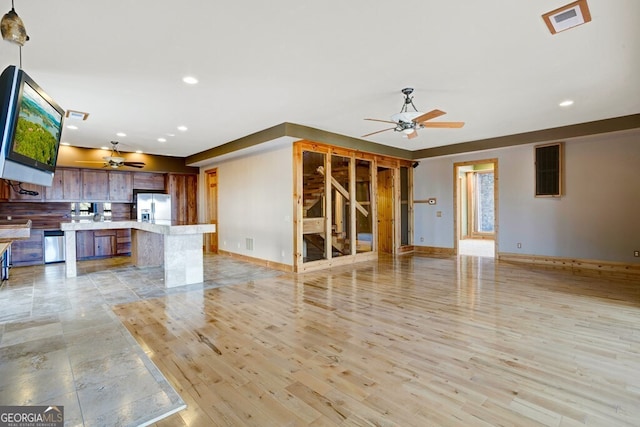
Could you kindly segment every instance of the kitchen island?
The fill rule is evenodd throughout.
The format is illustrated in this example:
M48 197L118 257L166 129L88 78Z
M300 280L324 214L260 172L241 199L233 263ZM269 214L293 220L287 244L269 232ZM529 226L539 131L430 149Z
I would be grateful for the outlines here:
M172 287L202 282L204 277L203 256L203 234L216 232L215 224L181 224L169 221L107 221L75 220L68 222L62 222L59 227L65 233L65 259L66 277L77 277L76 252L76 231L86 230L131 229L131 256L134 265L140 267L153 267L162 266L164 270L164 287Z

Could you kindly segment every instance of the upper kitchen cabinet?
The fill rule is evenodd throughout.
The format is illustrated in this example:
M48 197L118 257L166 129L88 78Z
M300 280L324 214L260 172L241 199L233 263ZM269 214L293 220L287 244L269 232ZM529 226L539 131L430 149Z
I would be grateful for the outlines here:
M144 190L164 192L165 190L165 174L161 173L139 172L133 172L133 189L140 190Z
M123 202L127 203L132 201L133 185L133 178L131 172L123 171L109 171L84 169L81 171L82 177L82 199L85 201L102 201Z
M198 176L193 174L179 174L169 173L167 180L168 193L171 195L172 205L172 220L182 223L194 224L198 222L197 209L197 192L198 184L197 182Z
M45 199L48 201L59 201L63 202L70 201L82 201L82 186L81 169L76 169L60 168L56 169L51 187L45 187Z
M107 171L97 170L83 169L81 173L82 177L82 192L83 200L88 201L109 201L109 183Z
M133 177L131 172L121 171L108 171L109 193L109 201L116 202L132 202L133 194Z
M9 201L34 202L38 202L43 200L44 195L46 187L40 185L28 183L21 183L10 181L11 187L9 190ZM27 190L23 193L21 193L21 190Z

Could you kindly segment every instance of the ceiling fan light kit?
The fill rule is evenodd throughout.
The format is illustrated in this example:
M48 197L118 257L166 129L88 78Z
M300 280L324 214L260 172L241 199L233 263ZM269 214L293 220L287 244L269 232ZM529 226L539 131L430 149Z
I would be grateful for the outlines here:
M428 128L460 128L464 126L464 122L428 122L447 113L443 111L435 109L425 113L419 112L413 103L413 88L404 88L401 92L405 97L403 105L400 112L391 116L391 121L387 120L375 119L368 118L364 120L395 124L395 127L389 128L363 135L362 137L366 137L390 130L403 133L405 138L412 139L418 136L417 129ZM415 111L409 111L410 106Z
M119 168L123 166L127 166L137 168L141 168L145 166L145 162L127 162L125 158L121 156L118 147L119 141L111 141L112 147L110 155L102 158L105 160L105 167L110 167L115 169Z

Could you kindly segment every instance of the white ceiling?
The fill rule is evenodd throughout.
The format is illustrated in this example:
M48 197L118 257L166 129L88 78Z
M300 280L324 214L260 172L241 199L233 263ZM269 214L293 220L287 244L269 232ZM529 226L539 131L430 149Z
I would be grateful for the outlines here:
M408 0L401 2L361 0L190 1L124 0L14 0L31 40L22 49L23 69L64 108L91 113L87 122L75 122L79 130L64 129L62 139L76 146L100 147L112 140L121 140L123 152L140 149L150 153L185 157L284 122L291 122L356 137L390 126L362 120L366 117L388 119L402 107L402 87L414 87L414 104L421 112L437 108L449 113L438 120L466 121L463 129L422 129L418 138L408 140L392 130L366 139L377 143L414 150L640 113L640 0L588 0L592 22L555 35L549 33L540 15L564 5L570 0L507 1L503 0L464 1ZM18 46L0 41L0 67L20 63ZM195 75L201 83L192 87L181 82L184 75ZM571 108L560 108L557 103L568 98L576 102ZM0 0L0 14L11 9L10 0ZM178 124L188 126L186 133L176 130Z

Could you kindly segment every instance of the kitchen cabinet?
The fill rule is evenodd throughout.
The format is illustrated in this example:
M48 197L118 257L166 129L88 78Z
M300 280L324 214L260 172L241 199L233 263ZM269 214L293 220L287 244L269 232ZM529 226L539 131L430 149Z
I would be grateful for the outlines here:
M9 201L19 201L38 202L43 200L46 187L40 185L28 183L22 183L21 188L25 190L37 192L37 195L21 194L17 191L19 190L18 183L14 181L16 185L10 189L9 196Z
M109 196L109 200L113 202L132 202L133 192L133 177L130 172L122 171L108 171Z
M82 170L82 178L83 200L88 201L101 201L124 202L128 203L132 201L133 185L132 173L124 171Z
M131 233L129 229L108 229L106 230L82 230L76 232L76 255L77 259L88 259L98 257L110 257L118 255L126 255L131 253Z
M82 190L83 200L88 201L109 201L109 183L107 171L95 170L82 170L81 174L82 176Z
M170 173L167 180L168 188L168 192L171 196L172 206L172 220L185 224L193 224L198 222L197 209L197 182L198 176L193 174L178 174Z
M137 172L133 172L133 189L140 190L147 190L165 192L165 174L161 173Z
M117 239L115 230L95 230L94 233L94 255L97 257L101 257L112 256L116 253L117 245Z
M117 229L116 232L116 250L114 255L127 255L131 254L131 229Z
M1 181L0 179L0 201L8 201L9 199L11 189L10 188L6 181L2 179Z
M50 201L59 201L70 202L82 200L82 178L80 169L57 168L55 172L51 187L45 187L45 200Z
M44 264L44 231L40 229L34 229L32 228L30 232L30 237L27 239L13 240L11 247L11 264L14 266L22 266Z
M76 253L77 259L83 259L92 257L95 255L94 242L94 231L86 231L76 231Z

